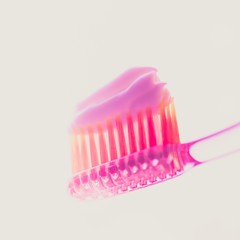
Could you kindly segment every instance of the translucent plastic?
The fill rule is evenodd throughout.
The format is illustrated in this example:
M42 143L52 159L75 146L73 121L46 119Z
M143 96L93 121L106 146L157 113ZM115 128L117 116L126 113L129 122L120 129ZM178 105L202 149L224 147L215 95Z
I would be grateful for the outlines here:
M175 144L171 145L157 146L130 155L101 165L81 172L74 175L69 185L70 194L73 196L83 200L90 198L108 197L145 187L154 184L167 180L180 175L185 171L198 164L189 154L189 144Z
M221 131L204 138L191 143L190 154L196 159L200 162L204 162L223 157L227 155L232 154L235 152L240 151L240 122L232 126Z
M199 140L184 144L172 144L153 147L124 157L81 172L74 175L69 185L69 190L71 195L82 200L90 198L108 197L145 187L154 184L171 179L198 165L211 160L220 158L229 154L233 154L240 151L240 122L232 126L215 134L209 136Z

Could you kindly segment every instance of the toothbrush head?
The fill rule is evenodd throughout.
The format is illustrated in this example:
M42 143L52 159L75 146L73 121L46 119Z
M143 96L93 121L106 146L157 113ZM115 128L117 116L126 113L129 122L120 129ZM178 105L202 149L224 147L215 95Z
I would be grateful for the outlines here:
M183 173L184 169L191 160L184 152L185 145L181 145L179 135L175 110L173 99L166 87L166 84L160 81L156 73L156 68L134 68L125 72L109 84L78 105L76 117L72 124L70 132L71 138L72 172L73 176L69 184L69 190L71 195L77 198L82 199L105 197L112 196L144 187L173 178Z

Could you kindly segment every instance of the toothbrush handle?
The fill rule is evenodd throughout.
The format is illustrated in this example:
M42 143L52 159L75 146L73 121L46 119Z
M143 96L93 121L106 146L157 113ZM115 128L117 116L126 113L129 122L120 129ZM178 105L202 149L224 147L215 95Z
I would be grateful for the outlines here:
M191 143L190 149L189 152L191 156L199 162L204 162L215 159L219 158L235 153L240 152L240 122L238 122L238 123L221 131L204 138L198 140Z

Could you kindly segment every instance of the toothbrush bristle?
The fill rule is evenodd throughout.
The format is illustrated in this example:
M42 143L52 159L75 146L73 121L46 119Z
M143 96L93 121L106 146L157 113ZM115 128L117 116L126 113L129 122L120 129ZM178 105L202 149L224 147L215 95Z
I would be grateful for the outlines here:
M94 167L96 166L99 165L98 158L97 150L94 136L94 132L91 126L88 126L89 142L90 148L91 166Z
M126 191L130 191L148 185L171 178L181 173L183 169L183 160L179 155L176 147L180 142L175 109L172 98L167 102L162 101L159 105L158 111L155 111L150 107L138 111L135 115L129 111L124 115L118 115L113 118L109 118L104 122L85 128L81 126L74 130L71 135L72 171L74 176L72 181L69 186L72 194L78 198L82 198L115 195Z
M156 135L154 126L153 117L152 110L149 106L146 110L146 114L148 126L148 130L149 142L149 146L151 147L156 146Z
M173 129L174 135L173 133L174 142L176 143L180 143L180 140L178 127L176 115L174 103L172 100L171 108L172 120Z
M130 112L128 112L127 115L127 123L128 129L129 143L130 153L133 153L137 151L136 142L136 140L134 130L133 120Z
M146 139L144 127L143 118L143 114L141 110L138 113L137 118L138 116L138 123L139 139L139 144L140 150L142 150L146 148Z
M169 143L169 130L167 122L166 113L166 106L164 106L164 103L161 103L160 106L160 111L161 127L162 137L162 141L164 145Z
M81 171L80 162L80 158L79 145L77 137L77 134L74 132L71 137L71 150L72 166L72 170L73 174L77 173L77 172Z
M83 128L80 128L80 138L81 142L80 147L81 145L80 150L80 164L81 170L84 170L89 169L90 166L89 161L87 147L87 145L85 133Z
M117 151L115 138L114 134L114 130L112 122L109 118L107 121L108 138L109 144L110 156L111 160L113 160L117 158Z
M101 163L105 163L108 162L108 154L106 144L104 133L102 126L99 123L97 126L98 131L99 141L100 157L100 161Z
M124 133L123 127L123 123L120 116L118 116L120 115L116 116L116 125L118 136L119 143L120 153L120 157L122 157L126 155L127 154L126 145Z

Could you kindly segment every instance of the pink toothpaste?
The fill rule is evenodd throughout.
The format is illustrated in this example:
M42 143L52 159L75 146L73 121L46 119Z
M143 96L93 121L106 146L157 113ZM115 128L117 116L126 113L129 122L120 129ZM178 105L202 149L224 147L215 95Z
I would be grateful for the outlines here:
M86 199L112 196L144 187L173 178L180 175L190 168L219 157L236 152L240 150L240 122L220 132L199 140L184 144L180 143L177 121L173 98L166 87L166 83L159 81L156 68L144 67L129 69L104 87L78 105L76 117L71 126L71 130L72 178L69 184L69 190L71 195L82 200ZM205 156L201 159L197 158L204 152Z

